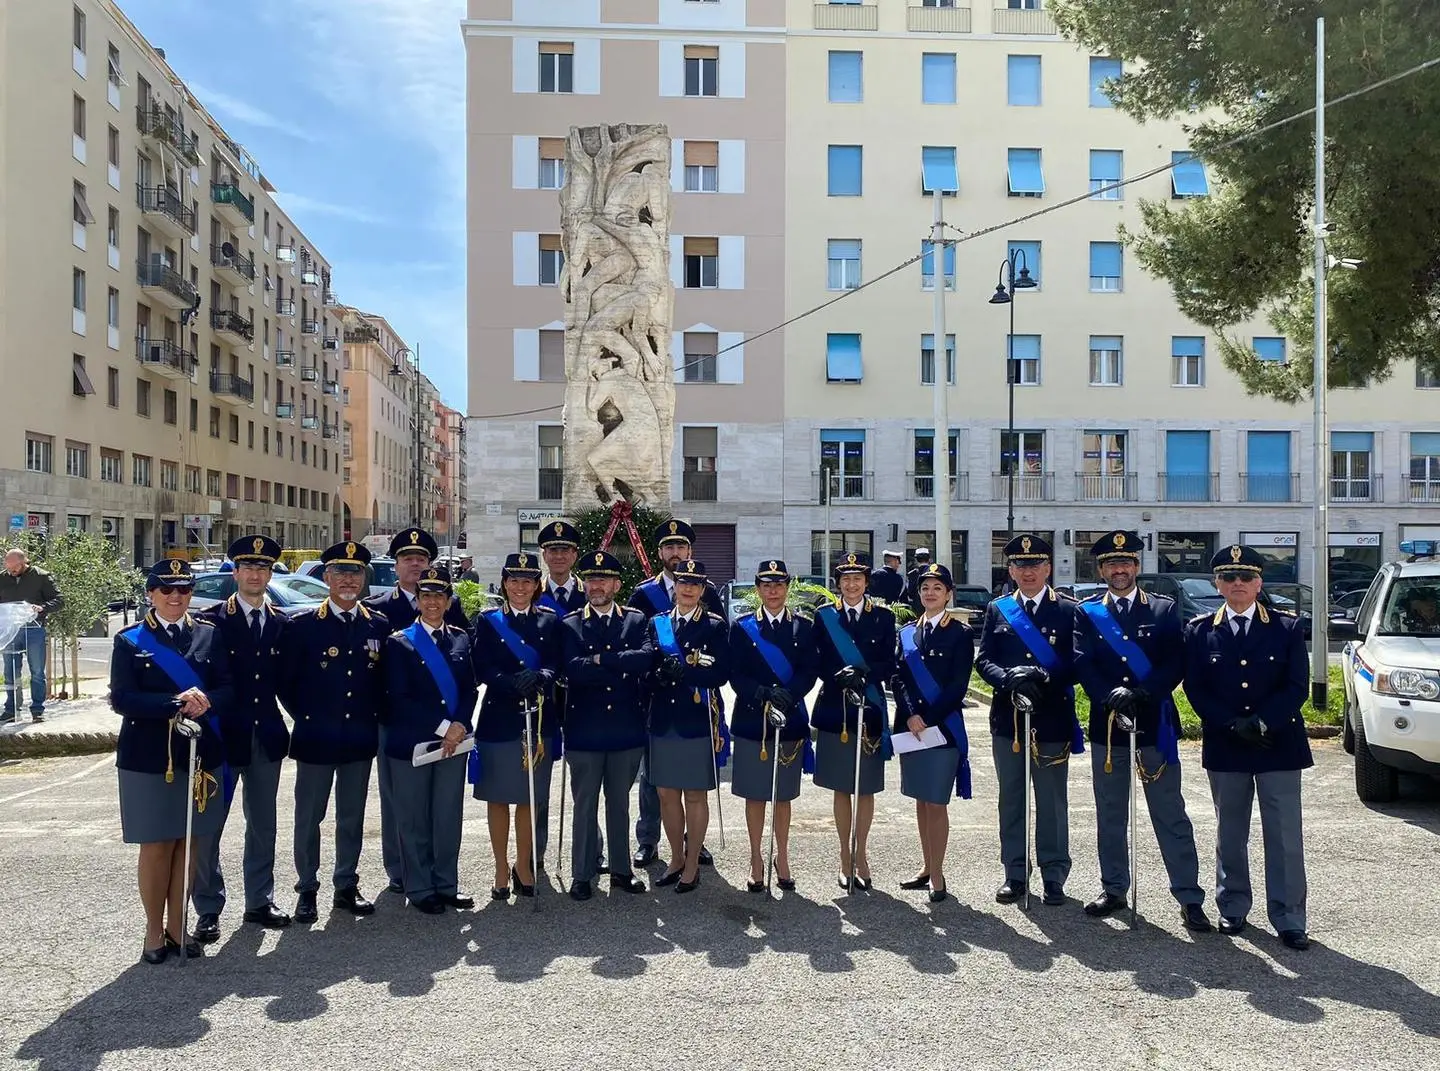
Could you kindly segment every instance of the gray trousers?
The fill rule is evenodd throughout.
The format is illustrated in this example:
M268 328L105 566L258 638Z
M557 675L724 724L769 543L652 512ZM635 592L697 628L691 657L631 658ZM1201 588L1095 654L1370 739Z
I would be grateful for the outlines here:
M358 884L358 864L363 842L363 830L372 759L365 759L338 765L326 765L297 762L294 852L298 892L314 892L320 887L317 877L320 860L320 826L326 816L333 783L336 808L335 824L336 842L333 884L338 891Z
M574 814L572 845L572 882L589 882L594 881L600 846L597 842L599 796L603 787L605 795L606 835L611 846L610 873L614 876L628 876L631 872L630 860L624 850L615 855L615 846L627 844L629 829L629 800L645 748L606 752L568 751L566 756L570 765L571 790Z
M634 828L637 845L654 847L658 846L661 827L660 803L657 791L650 782L648 774L648 760L642 760L639 776L639 814Z
M402 878L406 897L413 902L435 895L455 895L458 888L458 866L461 842L466 763L465 756L443 760L416 768L410 761L384 756L381 760L382 768L388 768L396 805L394 818L402 861Z
M395 815L393 783L389 763L385 761L385 727L379 729L379 759L377 759L381 823L382 863L389 882L402 884L402 861Z
M252 743L252 763L232 770L238 777L237 790L243 789L243 812L245 824L243 856L243 872L246 910L262 907L273 901L275 849L277 834L277 799L282 762L264 760L259 742L256 738ZM220 826L207 847L198 854L192 899L197 914L221 914L227 902L227 892L220 862L220 843L233 800L226 800L221 792L222 815Z
M1249 861L1249 841L1253 801L1258 797L1263 844L1268 919L1277 931L1306 929L1307 884L1304 864L1300 770L1258 773L1208 772L1217 821L1216 872L1216 901L1222 917L1245 918L1253 903Z
M1069 844L1068 808L1068 761L1053 766L1030 760L1035 827L1034 849L1043 882L1064 886L1072 866ZM998 782L998 808L1001 858L1007 880L1025 880L1024 775L1025 761L1030 758L1027 747L1017 754L1010 739L992 736L992 750ZM1049 745L1049 750L1059 751L1063 745ZM1046 745L1041 745L1042 755L1047 751Z
M1144 784L1145 801L1169 880L1170 893L1181 905L1202 904L1205 897L1199 885L1199 865L1192 824L1187 814L1181 788L1180 764L1166 764L1159 779ZM1104 773L1105 749L1101 744L1091 748L1093 779L1097 816L1097 838L1102 887L1106 893L1124 897L1131 886L1127 840L1130 773L1127 735L1120 734L1113 752L1113 773ZM1159 769L1164 760L1155 747L1140 748L1139 760L1148 772Z

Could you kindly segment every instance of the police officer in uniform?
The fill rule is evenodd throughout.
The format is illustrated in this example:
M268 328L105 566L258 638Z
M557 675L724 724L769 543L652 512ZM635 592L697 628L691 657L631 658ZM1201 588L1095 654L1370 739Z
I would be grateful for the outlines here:
M1064 886L1072 866L1069 844L1068 797L1069 758L1077 743L1083 751L1074 705L1073 646L1075 600L1059 594L1049 584L1054 550L1046 540L1032 533L1013 537L1004 548L1014 592L990 603L985 612L976 663L978 674L994 688L989 721L997 776L1000 844L1005 880L994 896L1002 905L1019 901L1027 891L1025 840L1025 764L1029 762L1035 818L1035 851L1043 885L1042 902L1053 907L1065 902ZM1032 705L1030 738L1025 740L1023 715L1016 709L1015 697L1024 696Z
M356 915L372 915L375 906L360 893L357 869L362 846L364 817L372 764L377 754L378 721L386 700L381 654L391 630L385 618L357 601L364 586L370 552L361 544L342 541L322 552L323 578L331 593L325 603L290 618L282 651L279 696L294 721L289 755L297 762L294 849L299 898L293 919L303 924L316 922L321 825L334 788L336 837L333 906Z
M873 597L881 599L891 605L901 601L906 589L906 578L899 570L903 559L900 550L888 547L883 553L883 566L873 570L870 575L868 591Z
M1213 929L1203 909L1193 828L1185 808L1177 746L1179 723L1172 695L1184 672L1183 628L1171 599L1140 590L1134 581L1140 566L1140 535L1134 531L1117 530L1100 537L1091 549L1108 590L1080 604L1074 634L1075 671L1091 702L1090 733L1102 893L1084 909L1091 916L1104 917L1124 907L1131 880L1126 839L1129 794L1132 790L1127 733L1137 728L1137 760L1146 803L1168 875L1171 893L1180 905L1182 924L1195 933Z
M1217 818L1216 874L1220 932L1234 935L1244 930L1253 899L1248 856L1252 803L1258 798L1263 839L1267 914L1286 946L1300 951L1310 946L1305 924L1307 891L1302 838L1301 771L1314 765L1301 709L1308 693L1308 658L1302 630L1293 614L1271 609L1258 602L1264 558L1251 546L1231 545L1217 553L1210 564L1225 605L1215 612L1193 618L1186 627L1184 689L1202 722L1202 761L1207 771Z
M672 519L658 525L652 535L657 545L662 572L635 587L628 604L643 613L648 620L673 608L677 566L692 557L694 529L684 521ZM645 867L656 860L661 821L659 800L648 775L648 765L642 761L639 783L639 814L635 828L637 848L632 861L636 867ZM726 606L717 589L706 579L702 600L707 611L728 620ZM701 864L710 865L714 860L702 844L700 851Z
M273 929L289 926L291 919L274 904L274 862L277 831L277 800L282 762L289 748L289 734L276 700L279 657L287 619L265 596L281 547L275 539L253 533L234 542L227 551L238 590L226 600L197 615L215 626L226 649L234 680L235 703L220 715L222 738L231 775L243 784L245 921ZM221 827L199 859L192 899L198 916L192 935L203 944L219 939L219 918L227 899L219 848L231 801L221 796Z
M429 567L438 553L437 543L431 534L418 526L404 529L392 538L388 553L396 562L396 588L388 595L375 596L365 601L365 605L388 620L390 631L396 631L408 627L418 616L418 580L422 571ZM394 809L389 764L382 761L378 763L381 819L382 860L388 879L388 891L398 894L403 892L400 848L393 816ZM452 596L446 612L446 622L468 632L469 623L458 598Z
M540 532L539 542L546 572L537 601L539 605L548 606L561 618L570 612L581 609L586 605L584 588L573 572L579 551L580 533L574 525L564 520L554 519L545 523Z
M629 823L629 797L646 745L645 714L641 684L653 661L653 651L646 641L646 620L643 613L616 603L621 584L621 562L608 552L596 551L584 555L583 575L588 603L583 610L572 612L561 623L562 664L568 688L564 733L574 807L571 898L589 900L598 846L593 843L601 789L606 796L606 827L610 844L624 844ZM611 861L610 888L636 894L647 888L623 862L623 854Z
M918 590L922 575L929 567L931 563L931 557L929 549L925 547L917 547L913 554L914 566L906 573L905 594L905 599L912 609L918 614L922 611Z

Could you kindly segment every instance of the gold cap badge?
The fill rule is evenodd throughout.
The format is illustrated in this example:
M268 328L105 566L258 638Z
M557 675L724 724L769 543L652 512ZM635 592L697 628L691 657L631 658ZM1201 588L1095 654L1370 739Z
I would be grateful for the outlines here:
M356 544L352 542L346 544L346 556L349 558L354 558L356 551Z
M847 563L852 565L857 563L857 558L856 554L852 552L847 555Z
M1238 545L1232 545L1230 552L1232 562L1239 563L1242 556L1242 548Z
M553 527L553 533L558 536L562 534L562 526L561 522L556 522Z
M669 531L671 535L677 534L678 530L678 522L673 520L669 522Z
M252 542L253 552L257 555L263 554L264 545L264 541L262 537L257 537Z
M518 556L518 563L520 567L528 567L528 556L524 553L520 553Z
M769 562L769 571L778 571L778 565L777 561L773 560Z
M1032 543L1030 536L1026 536L1022 538L1021 543L1022 551L1028 554L1031 549Z
M603 553L597 552L594 557L594 565L599 566L604 564L604 558Z
M178 559L172 559L170 569L171 575L180 575L182 571L182 562Z
M410 533L409 539L412 544L418 544L418 532L412 530Z
M1116 533L1113 542L1116 549L1123 548L1126 542L1126 537L1124 533Z

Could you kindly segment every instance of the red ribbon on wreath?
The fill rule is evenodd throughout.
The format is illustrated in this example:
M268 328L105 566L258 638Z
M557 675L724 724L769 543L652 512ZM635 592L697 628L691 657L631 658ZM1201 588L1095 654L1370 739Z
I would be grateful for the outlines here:
M633 549L645 572L647 578L653 577L654 573L642 540L635 525L632 515L632 504L626 500L620 499L612 504L610 522L598 548L603 551L608 549L618 528L623 524Z

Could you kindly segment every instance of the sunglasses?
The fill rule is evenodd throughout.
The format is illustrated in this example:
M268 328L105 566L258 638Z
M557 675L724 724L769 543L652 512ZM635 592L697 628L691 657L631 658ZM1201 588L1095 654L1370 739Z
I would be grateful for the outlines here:
M1256 578L1255 574L1239 572L1223 572L1217 574L1217 579L1223 582L1232 583L1251 580Z

